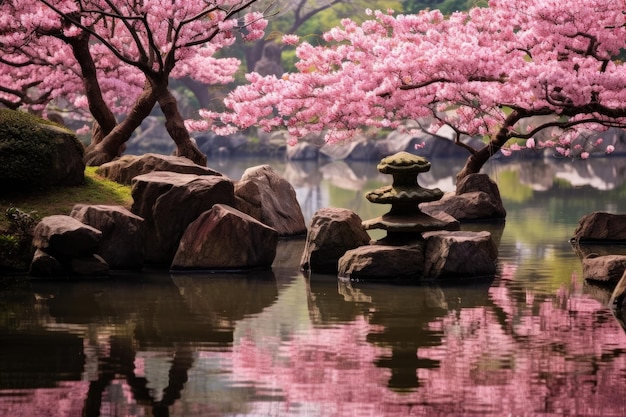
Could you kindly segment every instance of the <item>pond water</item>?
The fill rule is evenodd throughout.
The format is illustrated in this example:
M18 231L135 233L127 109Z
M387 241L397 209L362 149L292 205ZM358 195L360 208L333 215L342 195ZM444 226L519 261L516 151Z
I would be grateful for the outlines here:
M610 291L583 282L580 262L568 241L582 216L596 210L626 213L623 157L586 161L494 161L484 170L498 182L508 214L505 225L472 224L465 228L491 231L499 244L498 274L491 279L415 286L344 282L327 275L305 276L297 270L305 239L282 241L272 271L241 274L178 274L147 270L140 274L117 273L107 280L13 282L0 292L0 415L16 417L63 416L546 416L626 416L626 332L607 304ZM288 164L269 161L294 185L307 220L321 206L349 207L366 220L387 211L388 206L377 207L363 198L365 192L390 182L391 178L377 173L374 163ZM421 186L454 189L453 177L464 161L433 159L433 170L419 176ZM235 179L256 160L232 160L213 166Z

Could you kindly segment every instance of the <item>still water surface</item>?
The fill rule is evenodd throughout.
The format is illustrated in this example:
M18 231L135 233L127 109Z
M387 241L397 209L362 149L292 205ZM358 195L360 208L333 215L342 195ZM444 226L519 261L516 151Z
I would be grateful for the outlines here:
M499 243L498 274L493 279L415 286L341 282L334 276L320 275L305 276L297 270L304 239L283 240L272 271L243 274L171 275L167 272L146 270L141 274L116 274L109 280L74 282L34 281L14 284L0 292L0 416L26 417L55 416L498 416L626 416L626 332L607 305L609 291L583 282L580 261L568 242L581 216L596 210L626 213L623 163L617 159L552 164L539 161L495 162L485 170L498 182L508 213L505 226L472 225L467 228L490 230ZM388 206L377 207L363 198L364 192L389 183L391 179L376 172L374 164L327 163L320 166L274 162L273 167L293 182L307 220L321 206L349 207L365 219L387 212ZM419 177L420 185L450 190L462 160L433 161L432 171ZM230 161L217 168L234 178L255 161Z

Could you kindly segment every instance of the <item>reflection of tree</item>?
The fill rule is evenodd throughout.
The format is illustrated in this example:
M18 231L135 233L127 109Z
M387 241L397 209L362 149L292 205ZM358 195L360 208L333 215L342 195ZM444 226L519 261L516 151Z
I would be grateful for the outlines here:
M194 275L125 281L81 283L32 283L39 299L29 290L16 295L0 293L0 324L4 345L0 345L1 387L26 387L19 407L7 402L6 390L0 396L0 414L21 417L40 416L59 406L58 415L92 415L232 415L301 415L307 413L326 417L419 415L432 417L525 415L622 416L626 394L626 333L613 318L611 312L589 297L576 276L556 291L535 291L541 284L520 277L504 264L496 281L476 281L432 287L413 287L363 283L338 283L335 276L317 276L282 279L279 288L270 273L257 279L236 274ZM31 389L59 384L57 391ZM31 347L41 342L51 353L47 358L43 347ZM59 404L72 400L62 411Z
M23 293L21 305L31 325L7 329L4 341L11 342L10 349L2 346L0 389L15 388L20 384L36 393L42 387L53 387L62 379L80 381L84 372L89 380L82 407L83 416L99 416L104 408L123 398L115 394L115 387L127 386L135 404L154 416L169 416L174 405L180 399L196 360L198 346L228 347L232 345L234 324L248 315L256 314L272 303L277 295L277 286L272 271L251 274L215 274L208 276L176 276L174 286L170 277L157 276L153 282L133 276L134 282L109 281L65 283L47 282L32 283L38 296L37 300L30 291ZM141 372L137 372L138 352L160 352L167 355L167 373L161 392L154 392L155 381L151 381ZM3 328L12 323L1 323ZM3 380L10 385L1 386ZM5 408L0 400L0 410Z

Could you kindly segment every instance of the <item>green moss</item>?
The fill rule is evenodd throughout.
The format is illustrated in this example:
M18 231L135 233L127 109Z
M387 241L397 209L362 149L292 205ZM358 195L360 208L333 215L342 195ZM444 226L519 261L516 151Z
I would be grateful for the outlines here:
M68 134L73 138L79 152L83 151L82 145L73 133L52 122L28 113L6 109L0 109L0 187L4 190L31 189L39 187L46 183L47 175L51 170L55 162L56 141L60 140L60 134Z

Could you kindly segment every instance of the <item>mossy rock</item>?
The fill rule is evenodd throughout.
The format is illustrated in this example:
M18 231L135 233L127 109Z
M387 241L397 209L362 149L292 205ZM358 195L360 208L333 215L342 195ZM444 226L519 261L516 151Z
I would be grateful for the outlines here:
M61 126L28 113L6 109L0 109L0 188L4 190L18 190L38 188L54 185L76 185L84 183L84 170L85 166L82 160L84 152L83 145L73 132Z

